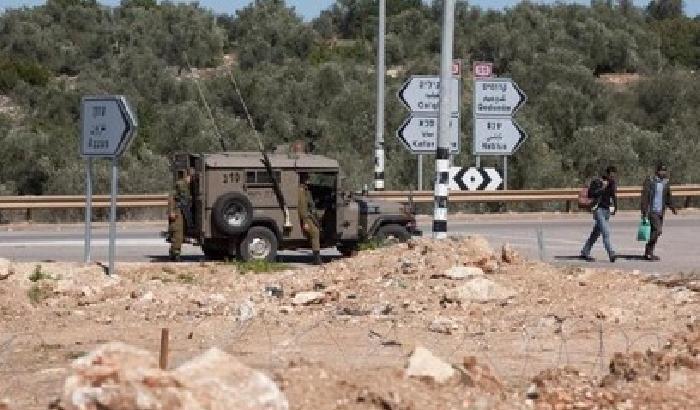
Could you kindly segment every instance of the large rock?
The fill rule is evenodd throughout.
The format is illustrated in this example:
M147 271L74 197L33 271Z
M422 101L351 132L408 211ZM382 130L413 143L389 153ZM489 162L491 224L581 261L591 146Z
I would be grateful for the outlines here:
M160 370L154 357L147 352L121 343L111 343L100 347L86 356L73 362L74 375L67 378L64 389L63 403L67 410L186 410L190 409L213 410L239 409L244 410L288 410L287 400L275 384L265 375L249 368L218 349L212 349L173 371Z
M510 289L491 280L485 277L476 277L448 293L447 298L451 300L466 302L472 302L483 303L495 301L504 301L514 297L516 293Z
M419 346L414 351L410 357L405 373L409 377L423 377L430 378L439 383L444 383L454 376L455 370L452 366L435 356L428 350Z
M236 409L245 410L288 410L288 404L284 395L270 378L263 374L244 365L231 356L215 348L209 350L202 355L180 366L174 373L181 382L185 388L189 389L197 402L205 409L220 410Z

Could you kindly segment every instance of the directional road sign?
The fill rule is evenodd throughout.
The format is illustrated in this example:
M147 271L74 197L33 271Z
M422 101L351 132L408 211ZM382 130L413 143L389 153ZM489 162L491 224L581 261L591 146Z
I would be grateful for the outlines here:
M503 188L503 179L500 173L494 168L477 168L473 167L469 168L455 167L450 168L450 190L473 191L495 191Z
M527 135L511 117L502 117L482 118L478 117L474 119L474 133L475 137L474 146L474 155L510 155L517 151L522 144L527 139Z
M137 128L137 120L125 97L110 95L106 96L90 96L82 98L81 109L81 155L85 157L117 157L121 155L129 144Z
M411 77L402 87L398 94L399 98L410 111L414 113L435 113L436 116L439 110L440 100L440 76L425 76L417 75ZM453 83L451 91L451 99L452 115L459 114L460 96L459 77L453 77Z
M474 116L512 116L525 103L527 99L526 95L522 92L515 82L510 79L500 78L492 79L476 79L474 86Z
M397 136L406 147L412 152L416 154L434 154L437 148L438 117L416 116L412 115L407 119L397 131ZM451 152L455 154L459 153L460 146L459 145L459 116L453 116L450 120L450 140Z

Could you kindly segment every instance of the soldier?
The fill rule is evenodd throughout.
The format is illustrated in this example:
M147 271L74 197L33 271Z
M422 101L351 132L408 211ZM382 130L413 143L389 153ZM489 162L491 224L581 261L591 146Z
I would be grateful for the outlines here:
M192 200L190 191L191 175L188 171L178 171L178 178L175 184L174 190L169 199L169 227L168 229L171 243L169 255L171 261L179 262L181 259L181 249L186 230L189 224L189 220L191 212L191 206Z
M299 173L300 181L298 199L298 211L302 228L311 243L313 254L313 265L321 265L320 248L320 224L316 215L313 199L307 184L309 177L307 173Z

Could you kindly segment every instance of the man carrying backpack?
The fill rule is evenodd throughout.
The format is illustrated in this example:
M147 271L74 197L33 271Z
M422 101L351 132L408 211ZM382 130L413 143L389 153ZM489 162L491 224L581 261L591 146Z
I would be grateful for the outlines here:
M672 199L671 190L668 177L668 171L666 166L660 163L657 167L655 175L647 178L644 183L641 198L641 209L642 217L648 219L651 225L651 233L649 241L646 245L644 258L649 261L658 261L661 259L653 253L658 239L661 235L665 211L667 207L676 215L678 210L672 205Z
M616 167L612 166L608 166L604 175L591 181L588 191L588 196L593 200L591 208L595 223L590 235L583 248L580 255L582 259L590 262L594 261L590 254L593 246L600 236L603 235L603 243L608 255L610 262L615 262L616 258L616 254L612 246L610 238L610 227L609 222L610 216L615 214L617 210L617 198Z

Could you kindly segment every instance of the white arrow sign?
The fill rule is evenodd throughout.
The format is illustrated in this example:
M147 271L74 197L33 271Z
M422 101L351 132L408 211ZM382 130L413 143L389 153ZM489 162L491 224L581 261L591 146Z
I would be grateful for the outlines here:
M474 118L474 155L511 155L516 152L527 138L527 134L517 125L512 118L507 117L505 118Z
M398 94L399 98L409 110L415 113L432 113L436 114L439 112L440 98L440 80L439 76L412 76L402 87ZM459 77L453 77L453 82L451 92L451 100L452 114L455 115L459 113L460 97Z
M450 190L459 191L495 191L502 188L503 180L499 172L494 168L477 168L473 167L469 168L453 167L450 170Z
M428 117L410 116L402 125L397 132L397 136L410 151L417 154L428 153L435 153L437 146L437 140L438 118L434 117ZM450 120L450 126L449 141L451 148L453 154L459 153L459 116L453 116Z
M81 109L81 155L88 157L111 157L120 156L128 146L137 128L137 120L124 96L90 96L82 98Z
M515 82L509 79L476 79L474 86L474 116L511 116L527 101L527 97L520 89Z

